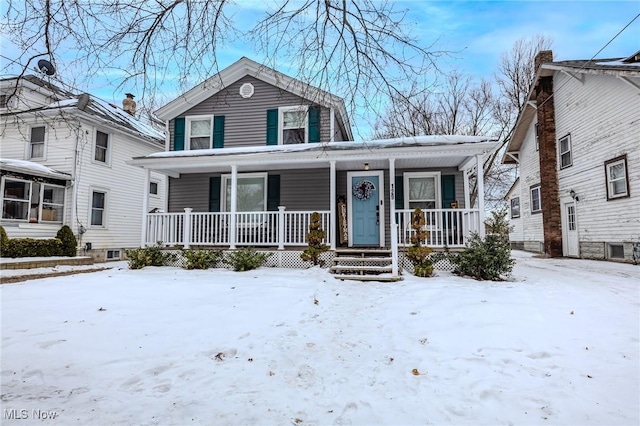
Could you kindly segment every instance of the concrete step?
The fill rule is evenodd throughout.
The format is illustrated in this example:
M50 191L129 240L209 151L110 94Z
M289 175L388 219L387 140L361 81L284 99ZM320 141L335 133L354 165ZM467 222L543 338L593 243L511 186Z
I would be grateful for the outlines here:
M374 275L334 275L335 278L343 281L346 280L369 282L369 281L390 282L396 282L404 279L401 277L382 276Z
M391 257L345 257L339 256L341 257L334 257L333 260L334 263L345 262L391 262Z
M337 265L330 268L331 271L358 271L362 272L383 273L392 272L392 266L371 266L341 265Z

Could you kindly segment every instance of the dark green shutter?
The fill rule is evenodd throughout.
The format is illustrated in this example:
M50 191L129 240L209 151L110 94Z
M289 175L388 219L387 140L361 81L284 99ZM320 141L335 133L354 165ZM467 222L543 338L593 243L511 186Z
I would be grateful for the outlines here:
M184 150L185 128L185 117L174 118L174 151Z
M267 188L267 211L277 211L280 203L280 175L268 175Z
M224 148L224 132L225 116L214 116L213 125L214 125L213 132L213 148Z
M267 111L267 126L266 145L278 145L278 109L271 109Z
M221 192L221 177L210 177L209 200L209 212L220 212L221 210L220 200Z
M404 209L404 184L403 175L395 177L395 208L399 210Z
M451 203L456 201L455 182L455 175L441 175L441 192L442 208L451 208Z
M308 113L308 143L316 143L320 142L320 109L317 107L310 107Z

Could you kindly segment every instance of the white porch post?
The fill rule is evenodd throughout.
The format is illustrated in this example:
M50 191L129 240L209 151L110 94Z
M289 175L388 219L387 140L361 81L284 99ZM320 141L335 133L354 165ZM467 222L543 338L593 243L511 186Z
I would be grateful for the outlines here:
M330 228L329 232L330 244L330 249L335 251L336 245L336 202L337 204L336 195L336 161L330 161L330 219L329 224Z
M484 223L485 219L484 184L483 156L484 155L476 155L477 173L477 195L479 214L479 234L483 239L485 236L485 225Z
M229 232L229 241L230 249L236 249L236 221L237 199L237 165L231 165L231 192L230 209Z
M278 212L279 210L278 217L278 250L284 250L285 227L285 212L286 206L278 206Z
M150 169L143 169L144 173L144 190L142 200L142 217L141 240L141 248L146 246L148 223L149 199L150 172Z
M192 208L184 208L184 212L183 233L183 245L185 249L190 249L191 229L191 216Z
M390 224L392 225L396 224L395 203L395 195L396 191L395 184L395 159L391 158L389 160L389 177L390 199L390 204L389 208L390 214Z
M471 204L470 197L469 176L468 170L464 169L463 173L464 195L465 209L470 209L474 207Z

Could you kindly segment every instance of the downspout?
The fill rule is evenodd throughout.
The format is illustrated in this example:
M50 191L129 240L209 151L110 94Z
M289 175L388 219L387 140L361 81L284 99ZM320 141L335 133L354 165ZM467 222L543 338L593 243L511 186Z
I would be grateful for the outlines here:
M72 187L71 214L70 226L73 230L79 222L77 219L77 206L78 188L77 169L78 157L79 135L81 131L81 123L78 119L78 125L75 131L75 139L73 160L72 171ZM83 233L81 233L79 227L77 231L78 239L79 244Z
M483 159L483 155L476 155L477 171L477 188L478 192L477 196L479 213L479 221L480 219L479 228L479 233L481 238L485 238L485 211L484 178Z
M150 174L150 169L144 169L144 187L142 201L142 218L141 239L141 243L140 247L146 247L147 234L148 224L149 196Z

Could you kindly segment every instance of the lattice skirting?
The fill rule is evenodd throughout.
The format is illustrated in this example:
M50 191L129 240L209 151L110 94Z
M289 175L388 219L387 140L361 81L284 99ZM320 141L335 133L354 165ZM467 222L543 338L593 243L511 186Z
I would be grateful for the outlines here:
M255 250L262 253L269 253L270 255L264 265L266 267L271 267L297 269L305 269L314 266L309 262L303 261L300 256L303 250ZM454 266L443 253L431 253L431 257L434 264L434 269L442 271L453 271ZM409 259L406 257L406 253L401 251L399 254L399 269L413 273L413 266ZM184 259L180 250L167 250L164 251L175 254L175 258L168 266L183 267L184 263ZM329 268L336 254L332 251L327 251L320 256L324 268ZM231 268L231 266L222 260L216 267L221 268Z

